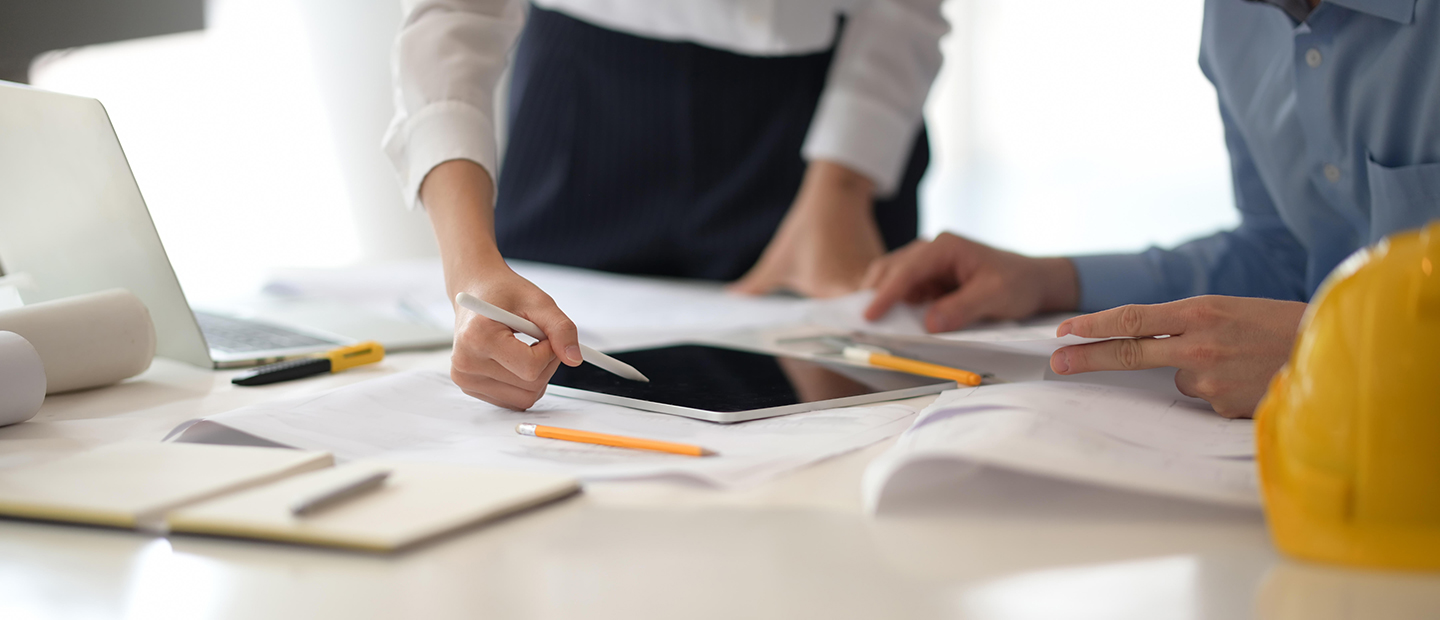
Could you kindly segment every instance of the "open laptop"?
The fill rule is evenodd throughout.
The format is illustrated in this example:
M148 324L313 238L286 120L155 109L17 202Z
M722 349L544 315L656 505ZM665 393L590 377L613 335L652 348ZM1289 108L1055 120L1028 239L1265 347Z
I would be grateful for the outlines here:
M158 355L205 367L235 367L280 360L363 340L378 340L390 351L443 347L451 343L451 331L334 303L316 302L309 308L292 308L294 315L306 317L304 324L287 322L283 317L260 321L220 312L193 313L174 273L107 114L99 101L0 81L0 269L9 274L26 274L33 285L19 292L26 303L36 303L118 287L128 289L147 305L156 326Z

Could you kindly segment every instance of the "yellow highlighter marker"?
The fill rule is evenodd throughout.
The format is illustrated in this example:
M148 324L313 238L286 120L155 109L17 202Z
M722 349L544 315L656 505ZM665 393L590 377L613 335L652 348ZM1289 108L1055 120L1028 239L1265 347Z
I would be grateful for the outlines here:
M875 366L931 377L953 380L962 385L977 386L981 384L983 378L978 373L896 356L885 351L856 346L847 346L842 350L845 358Z
M339 372L354 367L381 361L384 356L384 347L376 342L370 341L337 349L311 357L293 359L258 367L250 371L236 376L231 381L234 385L249 386L263 385L307 377L318 374Z
M608 446L655 451L698 457L715 456L715 452L693 445L599 433L579 430L539 425L531 423L521 423L516 428L516 432L521 435Z

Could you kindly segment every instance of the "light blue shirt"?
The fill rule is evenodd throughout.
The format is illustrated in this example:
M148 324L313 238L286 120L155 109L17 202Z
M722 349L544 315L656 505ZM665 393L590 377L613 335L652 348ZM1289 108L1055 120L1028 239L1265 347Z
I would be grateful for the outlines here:
M1154 248L1138 254L1073 257L1080 281L1082 311L1094 311L1130 303L1159 303L1204 293L1308 301L1326 275L1349 254L1392 233L1421 226L1440 215L1440 0L1325 0L1300 25L1276 6L1239 0L1206 1L1200 60L1201 69L1216 87L1231 164L1236 205L1242 217L1239 227L1166 250Z

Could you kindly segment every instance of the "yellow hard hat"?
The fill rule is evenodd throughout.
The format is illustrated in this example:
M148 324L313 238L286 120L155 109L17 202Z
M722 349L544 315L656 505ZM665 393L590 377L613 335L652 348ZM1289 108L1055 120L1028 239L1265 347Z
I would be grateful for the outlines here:
M1440 223L1438 219L1422 230L1399 233L1353 255L1330 274L1308 308L1289 363L1277 373L1256 412L1259 470L1270 533L1276 545L1287 554L1309 560L1390 568L1440 569Z

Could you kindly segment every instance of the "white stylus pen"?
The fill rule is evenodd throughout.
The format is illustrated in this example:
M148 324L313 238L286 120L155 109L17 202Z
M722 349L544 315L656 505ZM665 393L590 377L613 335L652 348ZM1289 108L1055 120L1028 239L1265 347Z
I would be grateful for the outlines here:
M532 322L479 299L468 293L462 292L456 295L457 304L486 318L500 323L517 332L522 333L538 340L542 340L546 338L542 330ZM579 344L583 360L623 378L644 382L650 382L647 377L631 366L583 344Z

